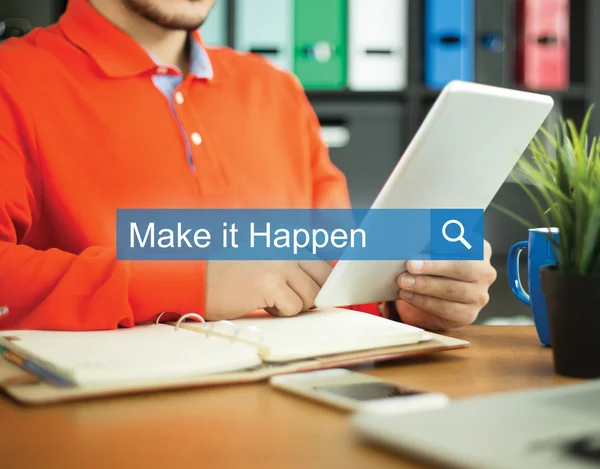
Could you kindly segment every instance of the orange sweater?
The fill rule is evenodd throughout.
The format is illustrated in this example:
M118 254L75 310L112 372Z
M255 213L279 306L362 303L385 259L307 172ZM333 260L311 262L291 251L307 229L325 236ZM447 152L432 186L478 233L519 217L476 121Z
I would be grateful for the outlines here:
M67 11L58 24L0 44L0 305L8 305L10 313L0 318L0 329L23 328L72 330L111 329L154 319L161 311L203 313L205 298L205 262L130 262L115 260L116 214L117 208L341 208L350 206L344 176L331 163L321 138L317 119L296 78L269 65L264 59L225 48L207 49L214 75L210 79L188 75L178 87L173 107L153 83L153 77L179 71L158 66L138 44L96 12L86 0L71 0ZM195 172L187 160L191 151Z

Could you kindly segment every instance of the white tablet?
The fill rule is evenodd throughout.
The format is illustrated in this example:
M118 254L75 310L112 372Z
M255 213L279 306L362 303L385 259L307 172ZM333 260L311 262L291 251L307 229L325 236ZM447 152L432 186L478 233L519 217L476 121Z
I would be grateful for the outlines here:
M463 208L486 209L551 111L554 102L550 96L454 80L444 88L373 204L372 208L403 209L442 209ZM337 263L315 300L315 307L333 307L394 300L398 296L397 276L405 270L403 261L379 261L345 260Z

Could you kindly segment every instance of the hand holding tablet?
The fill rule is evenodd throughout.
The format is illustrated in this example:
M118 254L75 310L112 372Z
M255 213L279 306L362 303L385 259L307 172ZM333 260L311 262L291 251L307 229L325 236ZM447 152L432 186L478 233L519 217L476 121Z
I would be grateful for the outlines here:
M551 111L554 102L550 96L454 80L445 87L376 199L372 208L383 209L486 209ZM406 270L404 261L381 261L341 260L337 264L315 300L315 307L328 307L396 300L398 296L398 276ZM473 246L462 220L451 218L442 226L441 233L446 242L468 249Z

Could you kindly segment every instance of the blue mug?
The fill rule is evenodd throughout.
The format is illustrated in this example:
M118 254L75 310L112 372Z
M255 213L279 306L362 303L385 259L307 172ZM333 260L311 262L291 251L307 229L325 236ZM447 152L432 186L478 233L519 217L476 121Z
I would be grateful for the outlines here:
M541 291L540 268L546 265L555 265L556 261L553 248L548 236L548 228L529 229L528 241L519 242L512 246L509 252L507 269L509 281L513 294L526 305L532 308L533 318L540 341L547 346L551 345L548 317L545 297ZM521 252L527 248L528 253L528 276L529 294L525 291L522 285L519 273L519 260ZM558 240L558 231L555 227L550 229L555 240Z

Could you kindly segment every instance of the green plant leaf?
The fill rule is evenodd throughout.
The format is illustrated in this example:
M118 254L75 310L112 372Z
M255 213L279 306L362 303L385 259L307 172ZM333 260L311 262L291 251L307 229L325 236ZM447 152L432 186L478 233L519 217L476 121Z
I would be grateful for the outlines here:
M506 215L510 217L517 222L521 224L528 229L534 227L534 224L530 221L499 204L493 202L490 203L490 207L494 208Z
M550 233L547 233L558 260L559 271L581 275L600 275L600 139L597 135L592 138L588 135L589 124L593 106L590 106L579 129L572 120L559 119L559 123L550 130L541 127L538 135L533 138L528 148L528 154L521 159L515 169L515 179L525 194L530 199L546 228L556 226L561 234L557 243ZM531 227L531 223L517 214L495 204L494 207L526 226ZM541 137L545 137L547 142L543 142Z

